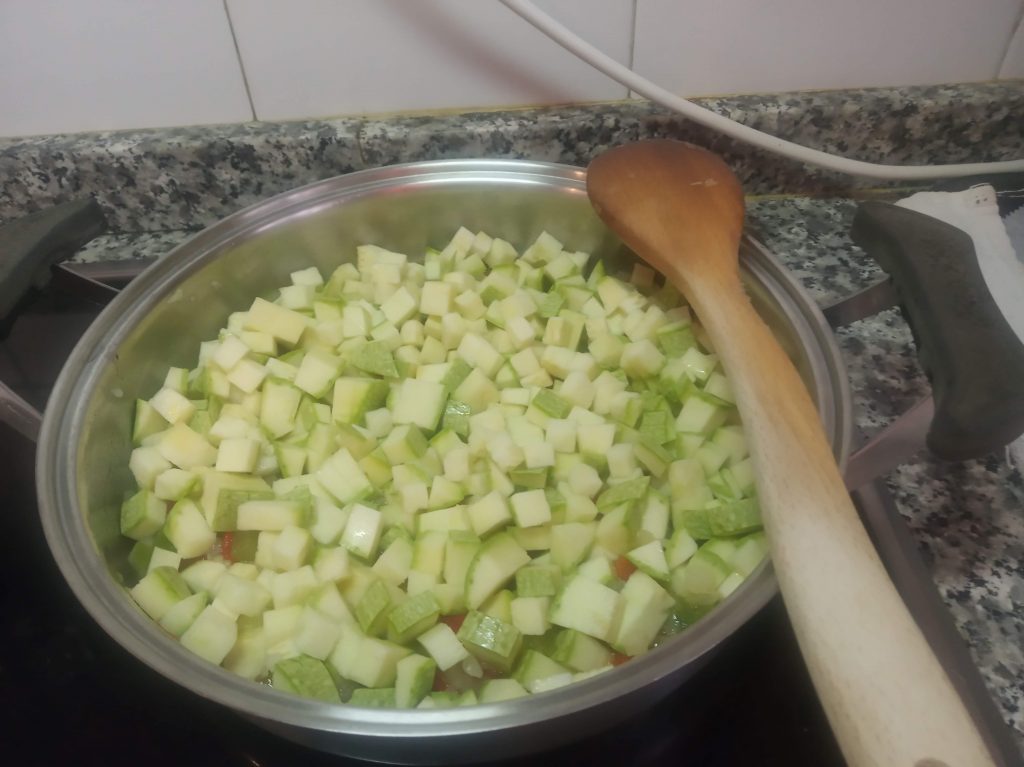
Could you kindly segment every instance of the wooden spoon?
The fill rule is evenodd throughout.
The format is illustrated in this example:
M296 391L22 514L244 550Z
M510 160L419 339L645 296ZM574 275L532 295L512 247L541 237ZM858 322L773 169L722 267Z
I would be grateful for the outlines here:
M739 280L738 249L744 219L744 198L739 182L722 160L706 150L680 142L655 139L613 149L594 159L588 170L588 195L601 218L631 249L680 289L702 322L730 378L756 471L758 495L777 579L805 660L845 758L856 767L979 767L995 764L964 706L889 579L861 523L838 470L814 406L799 375L747 298Z

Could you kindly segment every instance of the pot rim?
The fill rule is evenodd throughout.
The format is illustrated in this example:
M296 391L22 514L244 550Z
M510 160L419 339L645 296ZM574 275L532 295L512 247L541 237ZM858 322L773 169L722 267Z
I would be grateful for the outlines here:
M443 160L419 162L364 170L310 184L254 204L210 226L174 249L131 283L93 322L69 357L55 385L44 419L37 452L36 473L40 512L46 538L59 567L79 601L108 634L145 664L195 693L253 717L300 728L375 738L451 737L519 727L578 713L627 695L696 663L758 612L777 591L777 582L767 559L728 600L692 627L625 665L581 682L521 700L439 710L383 710L312 701L245 680L190 653L139 610L112 578L86 526L77 495L78 448L86 406L94 394L100 373L108 366L120 340L159 302L172 293L175 286L225 251L287 215L308 212L391 188L470 182L554 186L585 196L585 169L550 162L513 160ZM808 352L820 390L826 380L832 397L815 397L830 412L822 412L840 467L845 463L851 432L849 385L835 339L815 303L772 254L746 236L743 262L746 269L768 284Z

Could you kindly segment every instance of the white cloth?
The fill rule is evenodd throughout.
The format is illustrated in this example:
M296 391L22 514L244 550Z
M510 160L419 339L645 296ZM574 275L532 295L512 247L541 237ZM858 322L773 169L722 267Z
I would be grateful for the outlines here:
M897 202L896 204L946 222L964 231L972 238L982 274L989 290L1008 323L1024 344L1024 209L1004 220L1000 218L995 191L991 185L977 185L962 192L920 192ZM1024 436L1007 447L1011 458L1017 466L1024 467Z

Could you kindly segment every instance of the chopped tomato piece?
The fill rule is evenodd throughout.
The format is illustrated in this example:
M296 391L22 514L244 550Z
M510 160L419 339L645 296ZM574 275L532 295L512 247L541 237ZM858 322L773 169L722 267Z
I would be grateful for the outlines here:
M232 550L233 542L233 532L225 532L222 537L221 542L221 555L226 562L233 563L233 554Z
M466 614L458 614L454 615L442 616L440 620L451 628L455 632L459 631L466 617Z
M614 666L618 666L630 660L630 656L620 653L613 653L611 657L611 664Z
M437 692L444 692L450 689L446 680L442 672L438 668L435 673L432 691Z
M617 578L624 581L628 579L637 569L633 563L624 556L619 556L615 561L613 565L613 570Z

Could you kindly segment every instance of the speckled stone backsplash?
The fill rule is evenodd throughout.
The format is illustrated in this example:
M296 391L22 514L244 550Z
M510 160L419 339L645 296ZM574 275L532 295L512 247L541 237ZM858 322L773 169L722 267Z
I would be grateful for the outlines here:
M0 140L0 222L75 196L91 194L103 205L113 231L132 232L201 228L245 206L300 185L363 168L420 160L447 158L527 158L583 165L606 147L645 137L685 138L721 153L737 171L749 194L842 192L852 187L877 184L819 171L748 148L643 100L618 103L508 111L210 126ZM914 164L1007 159L1024 153L1024 84L1014 81L985 84L707 98L698 102L712 110L792 141L864 160Z

